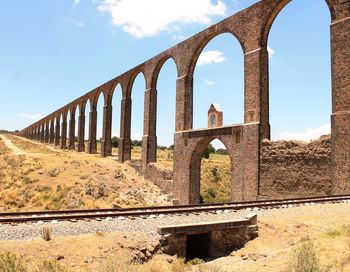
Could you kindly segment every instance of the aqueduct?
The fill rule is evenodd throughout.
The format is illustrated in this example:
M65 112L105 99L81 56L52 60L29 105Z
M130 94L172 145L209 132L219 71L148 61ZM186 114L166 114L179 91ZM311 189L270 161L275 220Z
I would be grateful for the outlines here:
M144 95L144 116L142 146L142 168L145 172L148 164L156 161L157 139L156 131L157 95L157 79L163 64L171 57L177 66L176 97L176 110L174 144L174 196L183 204L199 202L199 175L201 154L212 139L220 139L225 145L231 158L232 166L232 199L236 201L253 200L259 198L260 166L260 155L262 140L270 138L269 109L269 62L267 44L270 29L279 12L292 0L262 0L250 7L229 17L128 71L107 82L22 130L18 135L65 148L75 149L75 112L79 113L78 122L77 151L84 151L85 106L90 102L89 137L87 152L96 154L96 143L97 101L100 94L104 96L103 121L103 129L101 145L101 156L111 156L112 97L117 85L120 84L122 90L119 153L119 162L125 162L131 158L131 110L132 106L131 93L134 80L139 73L143 73L146 81L146 89ZM240 42L244 55L244 123L209 129L193 130L193 77L195 65L202 50L210 40L222 33L232 33ZM331 16L332 109L331 122L331 174L332 194L350 193L350 40L350 0L326 0ZM69 135L67 139L67 125L69 125ZM67 119L70 112L70 120Z

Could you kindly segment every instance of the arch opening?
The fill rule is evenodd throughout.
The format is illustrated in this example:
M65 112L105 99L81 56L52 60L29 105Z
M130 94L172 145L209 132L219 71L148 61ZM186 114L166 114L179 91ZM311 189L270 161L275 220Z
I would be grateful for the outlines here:
M90 139L89 140L90 135L89 134L90 119L91 105L91 101L89 97L85 103L84 113L85 117L85 125L84 142L84 147L86 152L88 150L88 146L87 146Z
M132 83L131 90L131 96L132 100L131 109L131 123L130 127L131 153L131 159L141 163L142 151L142 139L143 133L144 111L144 95L146 88L144 73L140 72L138 74Z
M272 141L264 141L260 151L260 175L259 194L269 198L306 197L330 194L331 186L331 154L330 121L332 92L331 88L330 39L329 24L331 20L330 12L326 1L311 1L293 0L282 9L275 19L269 32L268 42L269 56L269 72L270 118Z
M118 156L119 145L120 133L120 122L121 114L120 116L121 107L122 93L122 89L120 84L117 84L117 85L113 91L112 98L112 150L112 156Z
M268 43L269 56L270 114L271 134L273 140L299 140L306 141L315 140L324 134L330 134L331 94L330 34L329 29L331 18L330 12L326 1L311 1L293 0L282 9L275 19L269 32ZM298 19L294 15L298 13Z
M223 112L223 121L221 125L225 125L243 123L244 117L244 57L242 47L239 41L231 33L223 33L212 38L205 46L202 50L197 60L193 76L193 128L206 128L208 125L208 111L212 104L219 105Z
M174 137L175 127L176 105L176 91L177 69L176 64L172 58L169 58L162 66L158 75L156 84L157 96L156 132L157 138L157 146L158 150L157 155L157 161L164 161L164 164L172 168Z
M219 138L206 138L200 141L196 146L193 152L190 164L190 198L192 198L189 203L226 203L232 200L233 177L232 166L232 155L229 155L229 152L224 143Z
M97 96L96 105L97 116L96 121L96 139L97 149L97 153L101 153L101 143L103 131L103 126L104 104L105 106L104 99L104 93L102 92Z

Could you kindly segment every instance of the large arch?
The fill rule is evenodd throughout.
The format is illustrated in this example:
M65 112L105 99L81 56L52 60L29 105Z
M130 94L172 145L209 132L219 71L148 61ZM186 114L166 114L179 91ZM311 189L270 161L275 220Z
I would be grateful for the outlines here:
M269 30L268 42L270 50L276 54L269 56L270 114L271 134L273 139L283 139L290 140L297 136L295 132L307 131L307 129L325 127L330 123L331 105L331 92L330 43L329 24L331 20L328 6L325 1L307 1L293 0L287 4L275 15L273 23ZM305 61L304 66L300 67L301 61ZM312 101L313 108L310 110L310 101ZM297 19L295 16L297 11L299 15ZM307 19L309 24L303 24ZM317 21L315 16L317 13ZM296 140L304 140L301 138Z
M261 38L261 44L263 45L267 45L268 43L268 39L271 28L274 23L274 22L282 10L290 3L297 0L280 0L277 5L276 4L274 8L269 15L265 25L263 29L263 32ZM334 11L334 2L333 4L331 3L335 1L333 0L320 0L323 1L327 4L330 14L332 20L336 19L336 15Z
M193 76L193 129L206 128L208 123L207 118L208 109L212 103L218 103L223 110L223 125L228 125L244 123L244 57L241 43L230 33L225 32L215 36L211 40L207 41L200 54L197 60ZM220 68L220 72L216 72Z

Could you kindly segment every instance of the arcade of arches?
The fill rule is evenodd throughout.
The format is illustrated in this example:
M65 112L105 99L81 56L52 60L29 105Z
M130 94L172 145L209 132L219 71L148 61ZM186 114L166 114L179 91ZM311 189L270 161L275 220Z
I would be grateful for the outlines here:
M133 81L141 71L145 78L143 133L142 142L142 168L145 172L149 163L156 161L157 137L156 133L157 109L157 78L163 63L171 57L177 66L175 131L174 138L174 172L173 193L180 204L195 203L199 201L198 183L200 164L200 157L205 147L214 139L218 139L224 143L227 148L232 164L232 201L254 200L264 196L263 190L265 181L269 179L269 173L267 169L273 160L277 160L278 150L295 147L277 146L265 139L270 139L269 108L268 57L267 42L271 26L279 13L291 0L261 0L250 7L227 18L138 66L107 82L24 129L18 135L67 148L67 123L73 136L77 121L78 131L78 151L84 151L85 106L90 102L89 125L89 142L87 152L96 153L97 101L99 96L104 100L101 151L103 157L111 154L112 97L115 88L119 83L122 93L120 119L119 161L123 162L131 158L131 119L132 101L131 97ZM193 130L193 73L199 54L210 40L222 33L232 33L241 44L244 54L244 123L207 129ZM306 160L292 154L289 159L298 160L298 168L308 167L317 161L323 164L322 169L330 181L327 193L334 194L350 193L350 53L350 0L326 0L331 16L331 41L332 91L331 138L321 140L320 145L328 145L330 154L316 152L313 157ZM67 120L69 110L71 119Z

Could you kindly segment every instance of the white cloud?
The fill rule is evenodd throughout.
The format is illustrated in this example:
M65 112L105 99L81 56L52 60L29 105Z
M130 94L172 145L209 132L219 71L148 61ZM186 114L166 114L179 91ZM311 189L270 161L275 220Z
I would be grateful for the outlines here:
M226 60L226 58L222 52L218 50L210 50L208 51L202 52L198 59L197 64L198 65L200 66L209 64L214 63L220 63Z
M20 113L20 116L26 119L31 120L37 120L41 118L42 117L44 116L40 113L30 114L26 113L22 113L21 115Z
M78 5L80 2L80 0L74 0L74 5Z
M208 85L215 85L215 81L208 79L203 81L205 82L204 83Z
M211 16L225 16L227 8L226 4L221 0L215 0L214 4L211 0L146 0L103 0L98 7L98 10L102 13L110 13L112 17L112 21L114 25L121 26L124 31L138 38L156 35L163 31L179 31L175 24L194 23L211 24Z
M275 53L274 49L272 49L272 48L268 46L267 49L269 55L269 59L271 59Z
M314 128L307 129L306 131L302 132L292 132L286 131L282 132L278 135L277 140L301 140L307 142L309 141L318 139L320 136L330 134L331 130L331 128L330 124L325 124L318 127Z
M84 27L84 23L82 22L78 22L75 24L79 27Z

